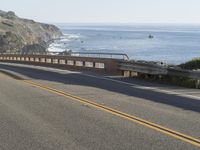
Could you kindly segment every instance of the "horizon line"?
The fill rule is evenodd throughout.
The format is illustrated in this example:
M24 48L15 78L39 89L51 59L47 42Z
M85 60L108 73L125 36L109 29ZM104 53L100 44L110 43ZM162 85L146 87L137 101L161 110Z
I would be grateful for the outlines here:
M122 22L47 22L47 23L65 25L63 24L74 25L189 25L200 26L200 23L179 23L169 22L171 23L167 22L166 23L154 22L151 23L147 22L126 22L128 23Z

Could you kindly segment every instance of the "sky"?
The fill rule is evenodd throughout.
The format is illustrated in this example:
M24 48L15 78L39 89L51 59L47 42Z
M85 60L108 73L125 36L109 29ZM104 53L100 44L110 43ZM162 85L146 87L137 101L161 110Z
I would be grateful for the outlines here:
M15 12L20 17L33 19L40 22L57 23L161 23L184 24L200 24L200 0L0 0L0 10L8 11L10 10Z

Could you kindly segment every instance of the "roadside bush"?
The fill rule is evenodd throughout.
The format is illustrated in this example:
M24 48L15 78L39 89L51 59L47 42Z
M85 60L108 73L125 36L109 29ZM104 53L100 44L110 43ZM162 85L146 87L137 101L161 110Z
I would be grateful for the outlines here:
M180 65L181 68L186 69L192 70L195 69L200 69L200 58L196 58L192 60Z
M196 80L197 79L192 79L184 77L172 76L152 76L154 75L148 76L148 78L143 74L144 75L140 75L139 78L151 81L154 81L167 84L169 85L169 84L181 86L191 88L196 88L200 89L200 81Z

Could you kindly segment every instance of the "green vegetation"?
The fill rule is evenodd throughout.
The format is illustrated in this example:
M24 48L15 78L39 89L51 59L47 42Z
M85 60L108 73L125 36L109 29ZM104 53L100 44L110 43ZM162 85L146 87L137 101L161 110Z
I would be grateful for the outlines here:
M179 77L168 77L168 81L176 85L187 87L192 88L200 88L198 81L199 80L194 79Z
M200 69L200 57L198 58L196 58L192 60L180 65L181 68L184 69L195 70L193 69L197 70L195 69Z
M173 76L163 75L164 76L152 75L140 74L138 77L138 78L143 79L150 81L161 83L164 83L170 85L175 85L191 88L195 88L200 89L200 81L196 79L192 79L184 77Z

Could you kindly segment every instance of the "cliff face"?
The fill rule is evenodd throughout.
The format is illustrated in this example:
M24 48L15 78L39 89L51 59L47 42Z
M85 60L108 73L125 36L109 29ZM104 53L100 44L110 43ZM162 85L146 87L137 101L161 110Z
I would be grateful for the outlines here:
M32 20L24 19L17 17L14 12L5 12L0 10L0 52L34 52L34 51L38 52L45 51L50 41L54 39L59 38L62 34L58 28L56 26L42 23L39 23Z

